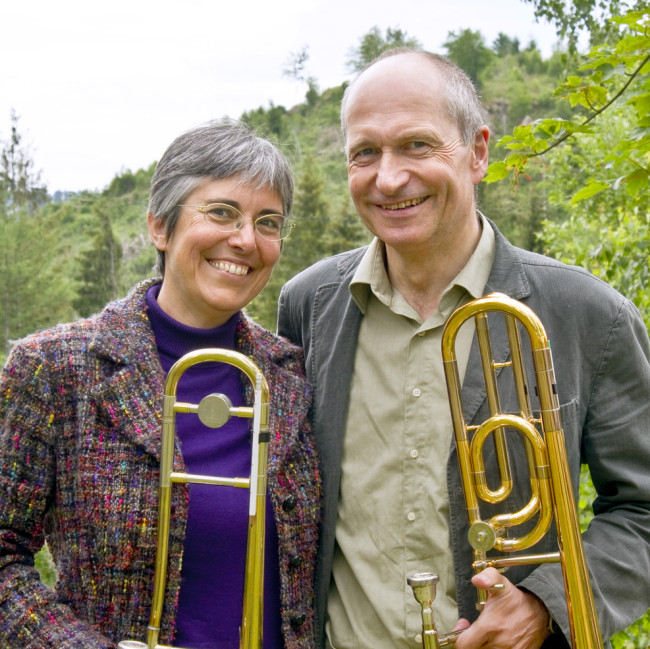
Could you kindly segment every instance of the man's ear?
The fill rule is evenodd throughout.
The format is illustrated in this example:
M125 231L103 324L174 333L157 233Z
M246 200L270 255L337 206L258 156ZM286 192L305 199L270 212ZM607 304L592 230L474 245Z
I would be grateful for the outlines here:
M157 249L162 251L166 250L167 244L167 238L165 230L165 223L160 219L156 219L150 211L147 215L147 224L151 239Z
M489 160L489 153L488 146L490 134L488 127L484 125L476 134L472 146L472 161L471 163L475 184L479 183L485 175Z

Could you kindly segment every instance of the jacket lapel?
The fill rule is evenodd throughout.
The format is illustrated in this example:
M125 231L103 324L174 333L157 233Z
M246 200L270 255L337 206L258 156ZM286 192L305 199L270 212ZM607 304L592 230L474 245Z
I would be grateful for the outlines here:
M493 222L489 222L494 231L496 248L494 262L483 295L499 292L521 300L531 294L528 282L515 248L503 236ZM477 339L474 335L461 393L466 421L474 423L479 409L486 399L486 391ZM489 316L488 320L494 362L503 363L509 359L510 352L504 317Z
M251 358L263 374L269 386L270 398L275 404L270 410L270 430L281 429L281 440L275 435L271 435L270 446L271 455L269 471L274 472L282 461L283 455L290 452L296 445L302 422L306 420L311 403L311 388L306 378L293 370L299 354L298 349L291 344L274 336L243 315L238 330L240 352ZM253 387L249 380L246 390L248 403L252 405L254 400ZM284 416L285 406L289 406L292 416ZM292 366L286 369L287 362Z
M164 375L159 362L155 339L146 312L145 294L148 289L154 282L150 280L139 285L124 299L110 305L100 314L98 332L91 344L91 350L97 359L101 371L106 378L92 388L93 401L115 428L131 439L135 444L158 460L160 456L161 405L164 386Z

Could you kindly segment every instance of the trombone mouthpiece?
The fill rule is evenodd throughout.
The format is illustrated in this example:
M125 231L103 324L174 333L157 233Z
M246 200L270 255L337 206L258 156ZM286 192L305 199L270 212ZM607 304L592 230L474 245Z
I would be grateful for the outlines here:
M417 573L407 578L408 585L412 588L415 599L421 604L431 604L435 598L436 594L436 585L439 580L438 574L430 573Z

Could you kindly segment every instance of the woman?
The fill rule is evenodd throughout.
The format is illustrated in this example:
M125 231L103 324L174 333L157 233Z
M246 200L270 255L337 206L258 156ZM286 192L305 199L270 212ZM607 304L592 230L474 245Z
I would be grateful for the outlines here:
M264 647L313 647L313 575L320 497L317 462L306 417L312 395L304 377L300 350L256 325L241 312L267 283L288 232L293 185L290 167L280 151L241 124L229 121L208 123L177 138L163 155L153 176L148 213L149 232L158 251L160 278L146 281L93 317L30 336L15 346L1 375L0 396L0 647L22 648L113 648L121 639L145 640L150 608L156 540L161 406L165 375L175 360L192 349L214 347L234 349L251 358L265 375L271 390ZM193 485L173 487L168 582L159 642L194 649L236 647L241 614L249 490ZM250 420L233 418L219 430L205 428L194 415L178 415L175 467L192 473L247 477L250 469ZM226 393L236 406L253 403L245 375L226 363L201 363L184 373L176 398L195 403L211 391ZM32 560L46 539L59 572L55 593L41 585Z

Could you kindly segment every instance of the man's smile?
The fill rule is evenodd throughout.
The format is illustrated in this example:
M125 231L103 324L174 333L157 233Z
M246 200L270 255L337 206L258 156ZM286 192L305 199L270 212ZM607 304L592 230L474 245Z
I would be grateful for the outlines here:
M382 204L380 205L382 209L392 210L403 209L403 208L418 205L427 200L428 196L424 196L424 197L409 199L401 202L389 204Z

